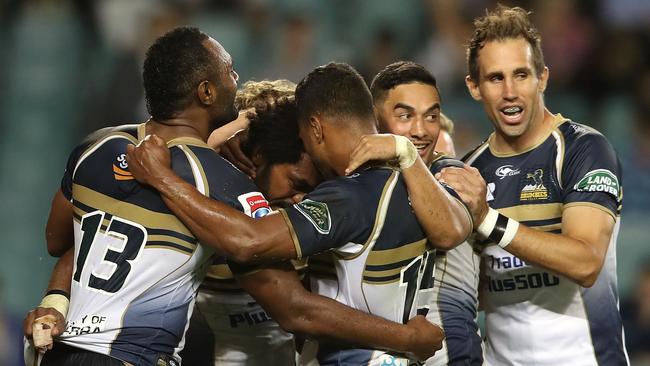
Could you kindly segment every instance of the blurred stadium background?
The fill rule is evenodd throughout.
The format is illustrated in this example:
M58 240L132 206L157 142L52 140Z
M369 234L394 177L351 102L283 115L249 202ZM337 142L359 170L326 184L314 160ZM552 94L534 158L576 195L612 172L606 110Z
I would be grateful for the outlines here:
M140 68L145 50L154 39L175 25L195 24L222 43L232 55L240 80L286 78L296 82L315 66L333 60L351 63L369 80L384 65L402 59L418 60L438 77L445 112L456 122L456 151L462 155L487 135L491 128L480 104L471 100L463 83L466 67L463 45L471 33L471 20L496 4L493 0L212 0L165 1L161 0L0 0L0 186L2 251L0 265L0 365L19 364L20 323L25 313L38 304L55 260L47 255L43 233L51 197L57 188L69 152L86 133L104 126L145 121L147 117L141 84ZM597 128L609 138L623 162L625 195L621 232L618 243L618 269L620 293L629 330L628 343L631 352L640 352L635 364L650 364L650 181L650 0L532 0L500 2L529 8L542 35L545 60L551 71L546 100L551 111Z

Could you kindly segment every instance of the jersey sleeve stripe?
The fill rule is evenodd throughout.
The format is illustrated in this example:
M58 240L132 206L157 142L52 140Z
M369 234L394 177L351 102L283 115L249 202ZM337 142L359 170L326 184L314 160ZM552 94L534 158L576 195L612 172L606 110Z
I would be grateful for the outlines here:
M365 243L359 246L358 250L351 254L336 249L335 252L339 257L346 259L353 259L362 254L369 245L374 245L381 233L385 223L385 219L390 202L390 200L393 191L398 181L399 175L399 171L394 171L388 179L384 187L378 204L378 208L376 212L376 216L372 232Z
M175 231L187 236L194 237L191 233L182 223L179 219L172 215L152 211L133 204L118 200L93 190L77 184L73 184L73 188L75 195L76 205L83 205L87 208L94 206L106 208L106 212L135 222L139 222L144 226L159 229ZM110 209L115 207L115 211Z
M569 208L567 207L582 206L586 206L595 208L600 210L606 213L612 217L615 221L617 218L617 214L606 207L596 203L590 202L582 202L578 201L576 202L572 202L564 205L564 209Z
M565 148L565 143L564 138L561 132L557 128L553 130L552 134L555 139L557 152L556 153L556 171L558 184L563 188L562 176L562 172L564 160Z
M300 242L298 238L294 228L288 216L288 215L284 209L280 209L278 210L284 219L290 232L296 252L296 259L302 259L302 254Z
M194 177L196 184L197 189L206 196L210 195L208 182L206 176L205 172L199 160L196 156L187 146L181 145L176 145L186 156L191 167Z
M562 203L548 203L546 204L536 204L520 205L496 209L502 214L517 221L532 221L547 220L562 217L563 205Z
M121 132L115 132L101 139L90 146L78 159L72 174L73 178L80 164L90 155L105 143L113 139L117 138L121 138L126 139L133 144L137 144L137 141L133 137L133 136L127 133Z

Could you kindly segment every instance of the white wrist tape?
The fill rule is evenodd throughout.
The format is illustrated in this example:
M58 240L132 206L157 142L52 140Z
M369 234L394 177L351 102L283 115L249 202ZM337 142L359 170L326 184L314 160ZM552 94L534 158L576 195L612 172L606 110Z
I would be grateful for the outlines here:
M43 298L39 306L43 308L53 308L62 314L65 319L67 315L69 305L69 301L67 297L61 294L49 294Z
M413 144L407 137L395 135L395 150L397 158L399 163L400 169L406 169L410 167L414 164L417 159L418 154L417 150Z
M488 213L483 221L476 230L478 234L494 242L502 248L504 248L510 244L514 238L520 225L516 220L508 218L492 208L489 208Z

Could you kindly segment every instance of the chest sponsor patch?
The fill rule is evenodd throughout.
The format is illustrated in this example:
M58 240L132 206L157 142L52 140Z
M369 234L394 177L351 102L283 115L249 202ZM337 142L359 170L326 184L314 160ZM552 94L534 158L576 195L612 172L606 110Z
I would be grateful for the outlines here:
M574 186L574 190L581 192L603 192L611 194L618 199L619 195L619 183L617 178L611 171L604 169L597 169L589 172L576 184Z
M255 218L259 218L268 215L271 211L270 207L268 202L260 192L250 192L245 194L238 196L238 200L244 209L244 213L249 216Z
M319 233L324 234L329 234L331 227L331 220L328 207L326 203L306 199L294 206L299 212L309 220Z
M499 177L502 180L507 177L514 176L520 174L520 169L516 169L513 165L504 165L500 167L495 171L495 175Z

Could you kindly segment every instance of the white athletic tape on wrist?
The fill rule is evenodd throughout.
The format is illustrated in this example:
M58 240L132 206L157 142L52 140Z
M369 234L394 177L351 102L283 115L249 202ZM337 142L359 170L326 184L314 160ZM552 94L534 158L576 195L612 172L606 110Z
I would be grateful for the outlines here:
M513 219L511 219L501 214L496 210L489 208L488 213L483 221L477 229L477 233L484 237L493 241L502 248L507 247L513 240L517 232L520 223Z
M44 308L53 308L62 314L64 318L66 318L69 305L69 301L67 297L63 295L59 294L49 294L43 298L39 306L39 307Z
M399 163L400 169L406 169L410 167L414 164L417 159L418 154L417 150L413 144L407 137L395 135L395 150L397 158Z

